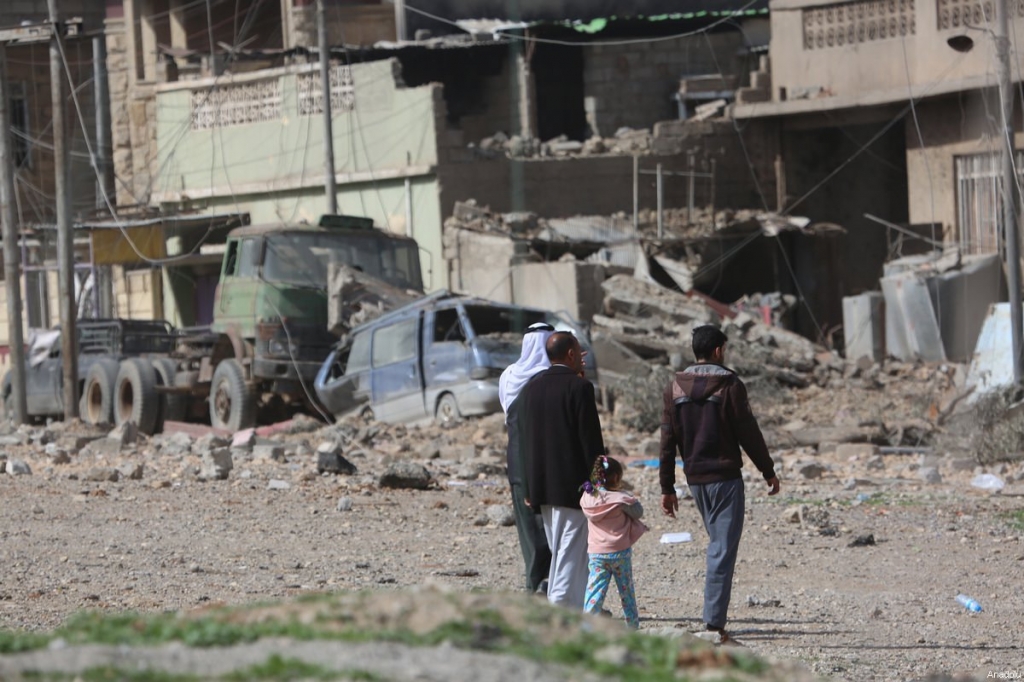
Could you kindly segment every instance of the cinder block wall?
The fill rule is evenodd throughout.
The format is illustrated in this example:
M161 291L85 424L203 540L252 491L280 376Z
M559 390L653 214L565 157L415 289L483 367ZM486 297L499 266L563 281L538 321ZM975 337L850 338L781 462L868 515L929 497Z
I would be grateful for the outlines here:
M712 74L734 75L743 71L744 61L737 55L745 40L739 30L720 33L624 45L592 45L584 48L584 80L585 96L594 98L597 125L602 136L611 136L619 127L650 128L656 121L677 117L677 107L671 97L677 91L681 77Z

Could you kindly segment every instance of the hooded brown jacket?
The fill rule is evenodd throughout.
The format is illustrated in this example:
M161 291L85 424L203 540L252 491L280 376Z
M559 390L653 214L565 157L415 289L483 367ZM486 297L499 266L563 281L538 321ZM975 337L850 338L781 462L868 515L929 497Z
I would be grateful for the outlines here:
M678 373L665 390L661 431L660 483L663 494L674 494L676 455L682 456L685 477L689 484L704 484L741 478L741 446L767 481L775 476L774 464L749 403L745 386L734 371L717 364L697 363Z

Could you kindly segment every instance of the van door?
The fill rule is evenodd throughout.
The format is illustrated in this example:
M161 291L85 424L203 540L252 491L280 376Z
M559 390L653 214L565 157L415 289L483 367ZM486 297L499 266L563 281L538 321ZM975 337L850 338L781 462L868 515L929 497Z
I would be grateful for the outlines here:
M372 351L372 400L374 413L378 419L391 422L405 422L417 420L425 416L422 388L423 384L419 364L419 350L418 335L421 317L417 316L381 326L373 330Z
M336 416L341 416L370 407L371 397L370 379L371 371L371 332L356 334L349 346L334 351L325 362L316 380L316 388L317 396L326 409Z
M429 412L436 403L439 396L446 391L455 389L468 380L470 364L469 360L470 352L466 330L458 307L451 307L428 312L425 317L423 341L424 347L423 358L426 404Z

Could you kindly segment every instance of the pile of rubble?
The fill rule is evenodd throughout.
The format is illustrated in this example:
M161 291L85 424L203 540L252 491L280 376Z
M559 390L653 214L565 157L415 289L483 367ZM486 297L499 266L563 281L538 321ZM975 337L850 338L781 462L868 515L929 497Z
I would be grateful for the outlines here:
M593 136L583 142L571 140L564 134L543 142L536 138L517 135L509 136L503 132L499 132L476 143L469 143L469 148L478 155L484 158L495 158L501 156L512 158L545 158L610 154L615 155L646 155L652 152L652 132L647 129L635 129L624 127L616 131L612 137Z

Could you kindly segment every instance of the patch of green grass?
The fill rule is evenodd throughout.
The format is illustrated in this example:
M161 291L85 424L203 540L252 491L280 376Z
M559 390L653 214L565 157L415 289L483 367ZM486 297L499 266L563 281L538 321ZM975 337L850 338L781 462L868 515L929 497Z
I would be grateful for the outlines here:
M341 673L294 658L286 658L274 654L263 663L236 671L221 678L227 682L247 682L253 680L262 680L278 682L289 682L295 680L330 680L342 677ZM348 679L357 679L369 682L378 679L370 673L363 671L353 671L353 675L347 675Z
M51 636L17 630L0 630L0 654L11 654L39 649L48 644L51 638Z
M1018 509L1010 512L1005 512L1001 515L1012 528L1019 531L1024 531L1024 509Z
M171 673L157 670L126 670L114 667L104 666L105 667L90 668L80 675L75 676L75 679L84 682L198 682L201 678L191 675Z

